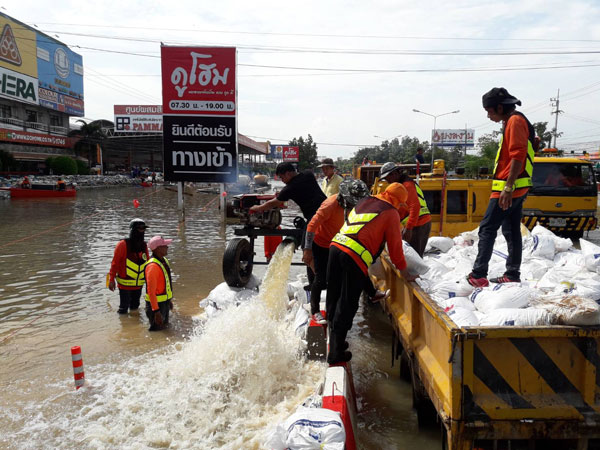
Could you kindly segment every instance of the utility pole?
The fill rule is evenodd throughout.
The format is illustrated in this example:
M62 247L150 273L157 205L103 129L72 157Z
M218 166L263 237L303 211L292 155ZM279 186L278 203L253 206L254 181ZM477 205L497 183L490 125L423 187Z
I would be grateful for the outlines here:
M553 148L556 148L556 140L559 133L558 133L557 129L558 121L558 114L564 111L559 110L559 95L560 91L558 88L557 97L555 98L551 98L552 106L556 108L555 110L550 113L556 115L555 120L555 126L553 130L553 138L554 136Z

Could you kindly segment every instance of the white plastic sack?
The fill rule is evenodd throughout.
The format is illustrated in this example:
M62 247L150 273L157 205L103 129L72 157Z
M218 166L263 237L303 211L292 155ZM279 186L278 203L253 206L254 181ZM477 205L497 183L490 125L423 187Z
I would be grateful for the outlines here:
M585 266L589 271L593 272L600 273L600 246L594 244L584 239L580 239L580 246L585 259Z
M447 274L452 271L448 267L439 261L433 258L426 257L425 262L428 265L429 269L424 276L425 278L437 281L438 280Z
M493 310L483 316L480 320L480 326L539 326L550 325L556 321L556 318L549 312L543 309L528 308L522 309L509 308Z
M456 307L452 307L447 310L446 313L453 321L457 326L462 327L479 326L479 321L473 311L464 308Z
M504 284L498 284L492 287L481 288L474 291L470 298L475 305L477 309L487 314L493 310L507 308L525 308L534 296L533 289L524 286L520 283L506 283Z
M459 281L442 281L433 285L432 292L433 295L438 297L441 299L450 299L456 297L468 297L473 292L474 288L465 280L461 280Z
M296 334L302 338L305 336L306 330L308 326L310 318L310 313L303 307L299 307L297 311L294 319L293 328Z
M285 432L285 439L283 447L272 446L271 448L279 450L288 449L303 449L344 450L345 444L345 430L339 413L328 409L299 407L297 411L288 418L283 425Z
M539 234L532 234L533 245L531 251L531 256L550 259L554 259L556 251L555 243L553 235Z
M419 275L419 276L425 274L429 269L429 267L415 250L405 241L403 241L403 250L407 265L407 269L410 274L414 276Z
M440 306L445 309L450 309L453 307L463 308L472 311L476 310L475 306L468 297L456 297L445 300L440 303Z
M431 251L435 249L440 251L444 253L448 252L454 245L454 241L452 238L439 236L434 236L429 238L425 250L426 252Z
M569 294L565 294L561 296L547 296L537 299L534 306L537 308L542 308L555 315L557 319L557 323L567 325L578 325L582 326L589 325L600 325L600 307L595 301L575 295Z

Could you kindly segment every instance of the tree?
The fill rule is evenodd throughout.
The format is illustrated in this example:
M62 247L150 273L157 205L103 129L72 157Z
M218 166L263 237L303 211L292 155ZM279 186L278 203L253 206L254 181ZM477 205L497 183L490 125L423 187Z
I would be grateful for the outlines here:
M547 128L548 122L537 122L533 124L536 134L540 139L540 149L547 148L551 146L553 135L552 131L548 131Z
M2 150L0 150L0 170L5 171L17 170L16 169L18 164L14 157L9 152Z
M78 173L78 169L76 161L72 158L68 156L58 156L49 158L46 161L50 166L54 174L59 175L74 175Z
M82 123L81 128L77 130L72 130L69 134L69 136L76 137L80 137L80 140L76 142L75 147L74 145L75 154L79 156L85 155L88 160L88 167L92 167L93 156L95 153L97 144L102 146L103 142L106 137L99 123L95 123L93 122L87 123L82 120L78 120L76 121Z
M289 143L290 146L299 146L299 157L298 170L313 169L318 165L317 152L317 146L310 134L308 134L308 138L306 140L302 137L297 138L293 138Z

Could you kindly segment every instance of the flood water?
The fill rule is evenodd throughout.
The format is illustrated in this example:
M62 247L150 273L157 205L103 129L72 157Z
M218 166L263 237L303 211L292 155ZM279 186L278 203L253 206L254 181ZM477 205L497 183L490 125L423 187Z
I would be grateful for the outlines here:
M76 199L0 200L0 431L0 448L129 448L260 448L268 428L289 415L317 388L326 367L323 363L308 363L296 356L297 338L278 314L272 314L271 302L258 298L203 322L198 320L200 300L222 281L221 262L227 240L233 236L232 228L220 225L215 194L186 195L186 221L180 224L175 192L154 188L121 187L79 191ZM439 430L419 431L411 405L411 387L398 378L398 364L390 368L392 328L379 308L361 306L349 338L354 356L353 369L359 407L359 449L432 448L439 446ZM117 314L118 294L106 289L106 279L116 242L127 235L129 220L141 216L150 227L146 239L156 234L175 239L168 256L173 266L176 308L168 331L149 333L144 313ZM70 347L81 345L88 388L74 391ZM256 267L255 274L261 278L265 267ZM294 280L300 269L293 268L289 276ZM141 204L134 210L133 199ZM301 259L297 250L294 261Z

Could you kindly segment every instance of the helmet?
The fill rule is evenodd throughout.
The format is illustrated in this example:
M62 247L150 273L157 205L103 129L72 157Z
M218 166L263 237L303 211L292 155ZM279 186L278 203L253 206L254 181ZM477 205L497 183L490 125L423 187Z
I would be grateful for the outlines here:
M130 230L132 230L137 227L142 227L142 225L145 229L148 228L144 221L142 219L136 218L132 220L131 221L129 225Z
M346 179L340 183L338 197L338 201L341 206L347 209L352 208L363 198L369 194L369 190L366 184L362 180L354 179Z
M393 172L399 168L395 163L391 162L387 162L382 166L380 170L379 177L380 179L384 179Z

